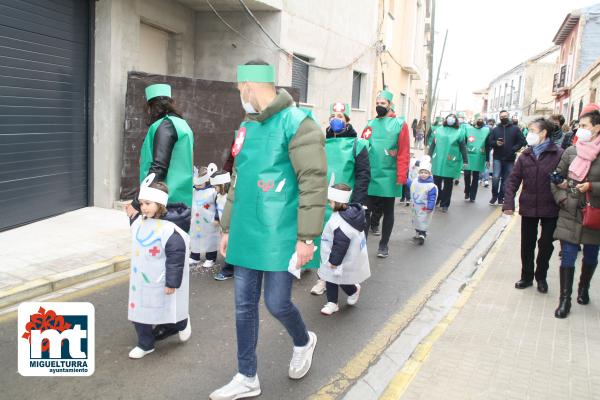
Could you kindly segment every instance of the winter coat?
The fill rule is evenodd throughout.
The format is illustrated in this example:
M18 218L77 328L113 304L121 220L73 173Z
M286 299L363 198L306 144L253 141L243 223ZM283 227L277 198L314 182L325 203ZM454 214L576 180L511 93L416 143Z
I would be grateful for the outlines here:
M556 171L566 178L568 183L568 190L561 189L555 185L551 185L553 195L560 208L558 221L554 236L556 239L563 240L575 244L585 244L600 245L600 231L592 230L583 227L582 222L582 208L585 203L586 193L581 193L575 189L575 185L581 183L568 178L568 169L570 165L576 157L577 153L576 146L572 146L565 150L557 167ZM591 205L596 208L600 208L600 161L597 157L592 163L586 181L591 182L590 201Z
M493 129L488 137L488 149L494 149L494 159L502 161L515 161L517 152L523 147L525 147L527 143L523 134L518 126L517 126L510 123L506 125L498 125ZM500 138L504 139L504 143L501 147L497 145L497 140Z
M354 284L362 282L370 276L370 272L365 233L366 222L364 210L360 204L351 203L345 211L334 212L325 226L321 240L321 248L320 255L321 263L318 273L320 278L328 282L339 284ZM338 267L333 270L330 265Z
M366 204L367 195L371 176L371 172L369 156L369 150L365 146L357 155L355 152L355 173L354 171L355 181L351 201L354 203ZM342 138L346 137L357 138L358 134L357 133L351 124L347 124L345 130L336 134L328 127L326 130L326 138Z
M299 202L297 220L297 239L302 240L312 240L320 235L322 231L327 195L327 162L324 147L325 138L320 128L312 118L307 118L302 121L295 134L288 144L289 157L298 178L298 196ZM275 99L263 110L258 114L247 114L245 119L262 123L287 108L296 106L290 94L283 89L280 89ZM226 206L221 219L221 225L225 233L229 232L231 212L235 199L235 184L231 184ZM237 175L237 165L234 161L233 171L231 181L236 183Z
M503 210L515 210L515 196L522 183L523 187L519 199L519 214L526 217L536 217L553 218L558 216L559 209L554 200L551 190L551 184L549 176L555 169L564 151L552 143L547 149L536 158L530 146L519 156L509 177L505 189L505 194Z

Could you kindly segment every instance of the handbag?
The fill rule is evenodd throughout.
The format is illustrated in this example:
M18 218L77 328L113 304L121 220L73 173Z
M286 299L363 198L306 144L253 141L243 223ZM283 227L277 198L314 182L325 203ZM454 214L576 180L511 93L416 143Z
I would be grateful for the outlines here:
M600 230L600 208L591 207L589 190L586 194L586 202L584 208L582 209L583 221L583 227L593 230Z

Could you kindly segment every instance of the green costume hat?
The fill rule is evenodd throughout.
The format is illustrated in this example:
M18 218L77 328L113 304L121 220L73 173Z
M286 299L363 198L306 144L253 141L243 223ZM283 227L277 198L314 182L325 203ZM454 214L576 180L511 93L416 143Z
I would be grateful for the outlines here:
M350 115L350 109L349 104L340 102L335 102L330 105L330 114L337 113L335 112L340 112L347 116L349 119Z
M389 91L384 89L379 92L377 96L378 98L382 98L385 99L391 103L393 100L393 93Z
M275 73L273 65L238 65L237 70L237 82L247 82L270 83L275 83Z
M167 84L154 84L146 87L145 90L146 100L149 101L154 98L159 97L167 97L171 98L171 86Z

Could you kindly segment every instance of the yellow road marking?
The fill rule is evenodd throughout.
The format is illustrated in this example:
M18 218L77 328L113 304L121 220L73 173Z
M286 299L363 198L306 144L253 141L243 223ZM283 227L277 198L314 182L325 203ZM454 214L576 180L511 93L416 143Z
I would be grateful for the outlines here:
M488 216L480 226L470 235L461 248L455 251L438 271L415 295L410 298L402 310L392 316L380 331L376 333L371 341L341 369L335 374L331 381L324 386L317 392L309 397L309 400L333 400L348 389L370 366L383 352L416 315L432 294L483 235L495 223L502 211L498 208Z
M517 218L513 217L500 238L494 245L484 264L477 272L469 284L462 292L452 309L448 314L417 347L415 351L399 372L394 377L390 382L379 400L397 400L402 397L430 354L434 343L440 338L474 292L474 288L478 285L488 268L493 262L497 256L498 250L503 244L506 238L515 225Z
M66 293L52 298L46 301L58 302L65 301L71 301L80 298L98 291L104 289L112 287L125 282L129 279L129 275L128 274L119 276L96 285L84 288L70 293ZM16 319L17 315L17 311L14 311L0 316L0 323L13 319ZM36 301L36 299L30 299L23 302L32 301Z

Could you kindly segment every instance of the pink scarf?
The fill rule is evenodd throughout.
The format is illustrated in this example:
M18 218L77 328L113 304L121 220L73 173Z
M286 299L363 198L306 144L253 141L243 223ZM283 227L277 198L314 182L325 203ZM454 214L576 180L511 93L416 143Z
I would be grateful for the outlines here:
M585 180L589 171L591 164L597 157L600 152L600 136L589 142L584 142L578 141L576 144L577 156L570 165L568 177L576 181L581 182Z

